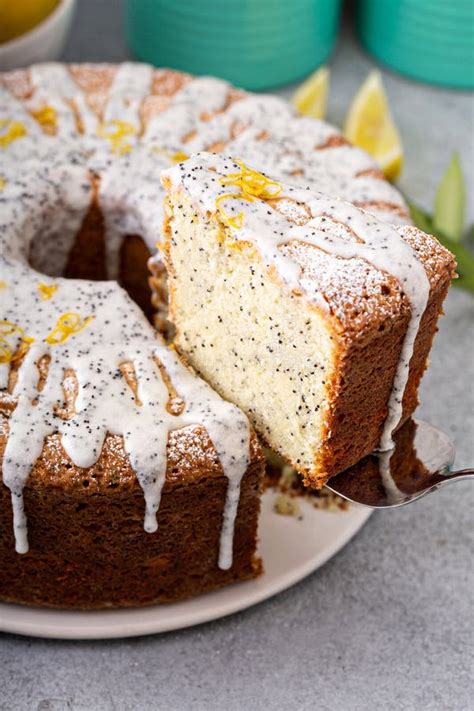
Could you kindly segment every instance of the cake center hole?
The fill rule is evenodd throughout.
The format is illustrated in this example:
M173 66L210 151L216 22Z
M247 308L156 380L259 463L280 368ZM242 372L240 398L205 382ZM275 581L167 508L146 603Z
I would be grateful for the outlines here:
M33 239L30 246L29 261L30 265L39 272L54 277L98 281L109 280L106 244L106 230L104 218L97 201L94 200L83 220L81 226L72 243L66 245L61 242L61 234L46 224ZM152 317L151 292L148 281L149 273L147 263L151 255L149 250L140 235L132 234L123 236L119 252L117 281L142 310L150 321Z

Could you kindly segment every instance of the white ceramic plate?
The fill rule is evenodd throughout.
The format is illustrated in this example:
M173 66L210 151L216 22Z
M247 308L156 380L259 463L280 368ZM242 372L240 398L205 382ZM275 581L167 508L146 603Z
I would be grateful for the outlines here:
M316 509L304 500L300 502L302 519L276 514L273 510L275 492L267 491L263 497L260 524L260 539L259 552L264 562L265 572L259 579L236 584L191 600L169 605L120 610L80 612L40 609L0 603L0 631L42 637L66 639L96 639L129 637L176 630L216 619L247 608L276 594L296 583L317 569L338 552L358 531L370 516L371 510L353 505L345 512L328 512Z

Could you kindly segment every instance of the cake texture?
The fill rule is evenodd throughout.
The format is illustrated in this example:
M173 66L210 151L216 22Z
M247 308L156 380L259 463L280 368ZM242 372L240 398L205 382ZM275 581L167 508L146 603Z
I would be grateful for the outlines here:
M167 191L165 233L165 251L169 282L171 318L176 328L175 344L197 370L219 393L242 407L268 445L293 465L310 485L322 486L328 478L351 466L374 450L391 451L393 431L410 416L417 404L417 390L425 366L443 300L455 271L454 257L433 238L410 226L391 226L352 205L316 192L290 187L245 165L242 161L211 154L199 154L162 174Z

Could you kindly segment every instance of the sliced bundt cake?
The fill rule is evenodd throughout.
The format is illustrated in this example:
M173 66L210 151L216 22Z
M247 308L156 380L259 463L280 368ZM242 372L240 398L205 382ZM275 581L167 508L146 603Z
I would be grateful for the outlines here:
M411 226L394 227L343 201L309 190L288 187L230 158L211 154L199 154L163 173L163 183L167 190L165 227L166 239L165 253L169 277L171 318L176 327L176 345L205 379L225 397L242 407L271 448L288 459L309 483L321 486L329 477L350 466L376 448L391 449L393 431L415 410L417 393L443 301L454 272L453 256L434 239Z

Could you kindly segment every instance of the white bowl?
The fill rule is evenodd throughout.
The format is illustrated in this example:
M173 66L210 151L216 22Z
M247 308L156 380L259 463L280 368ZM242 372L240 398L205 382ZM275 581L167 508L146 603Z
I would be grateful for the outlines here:
M39 24L29 31L18 37L4 43L0 44L0 70L4 71L26 66L38 62L57 59L63 51L71 24L75 8L76 0L61 0L56 8Z

